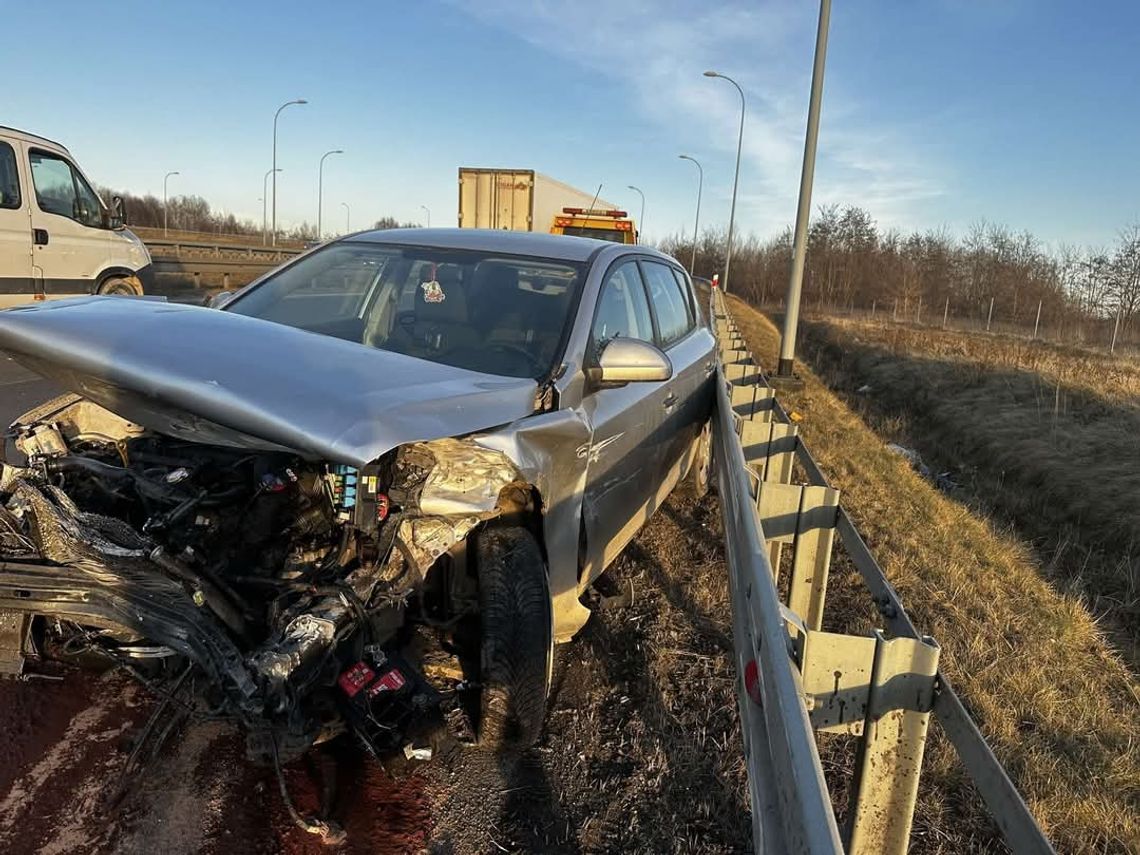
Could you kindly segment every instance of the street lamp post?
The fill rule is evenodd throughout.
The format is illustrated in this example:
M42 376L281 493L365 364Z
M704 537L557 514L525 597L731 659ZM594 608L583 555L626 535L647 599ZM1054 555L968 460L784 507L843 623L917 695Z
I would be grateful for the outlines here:
M713 70L703 72L705 77L717 77L727 80L737 89L741 99L741 111L733 189L728 232L726 257L724 275L721 281L721 286L724 292L728 292L730 267L733 247L734 225L735 208L736 204L746 106L744 93L739 85L732 78Z
M273 191L272 214L272 245L276 245L277 230L276 211L276 173L279 171L276 166L277 138L277 128L278 118L283 109L291 105L302 105L308 102L304 99L296 99L283 103L277 110L274 117L273 132L272 172L273 178L272 187Z
M638 222L637 241L640 245L640 237L643 232L644 228L645 202L645 197L643 192L637 187L632 185L628 185L628 189L635 191L641 196L641 207L640 216Z
M697 197L696 212L694 222L693 245L690 272L691 276L695 275L695 262L696 258L700 209L703 186L703 169L700 163L693 157L682 153L679 158L693 162L697 166L699 173L698 192Z
M164 177L163 186L163 200L164 238L168 236L168 221L167 188L167 184L169 177L179 175L181 173L177 171L167 172Z
M821 0L814 60L804 152L794 238L793 258L776 376L790 381L793 376L795 348L803 272L806 253L808 224L815 164L831 2L827 0Z
M429 208L424 205L420 205L421 209L426 212L426 225L429 229L431 226L431 213Z
M268 244L267 209L267 201L268 197L267 188L267 182L270 174L277 172L284 171L281 169L267 170L263 178L263 195L261 200L263 203L263 245Z
M322 224L323 202L323 167L325 159L329 156L335 154L342 154L344 150L331 150L324 153L321 157L319 162L318 179L318 217L317 240L320 241L323 237Z
M341 205L345 208L346 214L346 234L351 232L350 219L350 209L348 204L342 201Z

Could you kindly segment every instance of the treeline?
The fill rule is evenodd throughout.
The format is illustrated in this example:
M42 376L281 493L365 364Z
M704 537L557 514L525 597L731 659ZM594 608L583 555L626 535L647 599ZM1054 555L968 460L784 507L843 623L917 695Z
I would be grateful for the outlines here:
M1140 320L1140 224L1124 230L1113 247L1101 248L1060 247L1054 252L1028 232L1014 232L1003 226L980 221L960 239L943 230L905 233L895 230L880 230L870 214L859 207L825 206L810 223L802 301L807 307L893 310L912 318L921 303L932 314L941 313L948 299L953 315L986 319L992 298L994 317L1009 323L1033 325L1040 302L1043 325L1119 316L1122 332ZM736 242L732 260L730 289L756 302L774 302L786 295L792 255L791 228L775 238L764 241L752 235ZM696 274L706 276L724 269L726 231L712 228L701 235L697 243ZM663 242L662 249L688 264L694 246L691 237L676 236Z
M240 220L233 215L212 209L208 201L200 196L179 195L168 198L168 226L171 230L240 235L261 235L261 225L251 220ZM149 228L163 228L163 200L153 195L138 196L127 191L99 188L100 195L106 201L117 195L123 198L129 224Z
M240 220L232 214L212 209L207 200L199 196L170 196L167 203L168 226L169 230L234 235L262 235L262 223L249 219ZM124 191L99 188L100 195L106 202L116 195L123 197L129 224L146 228L163 228L163 200L153 195L140 196ZM317 238L317 224L304 222L288 229L278 229L278 240L311 241ZM418 223L397 221L394 217L386 216L376 221L371 228L380 229L407 227L418 227ZM326 229L326 233L335 232L335 229Z

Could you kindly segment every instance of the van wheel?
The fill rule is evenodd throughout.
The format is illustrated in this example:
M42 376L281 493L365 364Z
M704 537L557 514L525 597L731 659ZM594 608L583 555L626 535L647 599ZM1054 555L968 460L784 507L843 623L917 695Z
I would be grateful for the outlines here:
M122 296L141 296L141 291L131 281L121 277L111 277L104 281L97 292L101 295Z
M547 568L541 551L531 532L521 527L488 528L477 535L476 549L481 613L481 660L478 741L480 746L508 750L520 750L531 746L538 738L544 721L553 650L551 601L547 581Z

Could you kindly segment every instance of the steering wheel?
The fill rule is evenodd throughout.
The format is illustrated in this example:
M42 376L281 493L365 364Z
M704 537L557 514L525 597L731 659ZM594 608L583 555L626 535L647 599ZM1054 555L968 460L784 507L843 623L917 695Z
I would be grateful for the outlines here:
M520 346L509 343L499 342L478 347L472 346L465 346L449 351L447 355L451 357L459 353L471 353L476 355L474 362L478 363L478 355L487 351L492 351L511 355L521 358L525 363L528 370L528 376L537 376L542 370L544 366L527 350Z

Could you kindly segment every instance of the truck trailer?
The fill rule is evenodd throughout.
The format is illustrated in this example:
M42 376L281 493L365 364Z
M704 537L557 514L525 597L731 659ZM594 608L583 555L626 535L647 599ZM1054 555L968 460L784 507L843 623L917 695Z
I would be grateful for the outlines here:
M636 243L636 227L626 212L588 192L577 189L533 170L459 167L458 227L542 232L599 238L620 243Z

